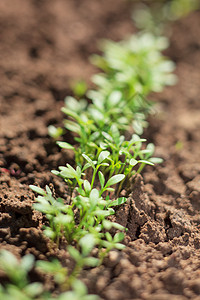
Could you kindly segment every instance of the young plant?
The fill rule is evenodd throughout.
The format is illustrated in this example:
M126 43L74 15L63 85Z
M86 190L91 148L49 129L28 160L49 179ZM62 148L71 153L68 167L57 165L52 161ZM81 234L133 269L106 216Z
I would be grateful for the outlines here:
M28 276L29 271L34 267L34 259L31 254L25 255L20 261L10 252L6 250L2 250L0 253L0 269L5 273L11 282L4 285L0 285L0 299L7 300L67 300L98 300L98 297L95 295L88 295L87 289L85 285L79 280L74 278L70 282L67 276L67 269L63 267L59 261L55 260L51 262L43 261L39 261L36 263L36 267L45 274L49 274L53 276L55 281L65 292L61 293L56 297L52 297L50 293L46 291L42 283L37 282L31 283ZM64 283L68 283L64 285Z
M78 244L81 238L91 232L95 234L98 245L99 243L98 239L101 238L103 227L102 221L111 214L114 214L114 210L110 207L111 201L109 198L103 199L102 194L105 192L112 192L115 190L111 186L115 185L124 179L125 175L123 174L118 174L111 177L106 181L104 175L99 169L102 167L107 167L110 165L104 162L109 156L109 151L102 151L99 156L97 161L92 161L87 155L83 154L83 156L87 162L82 169L78 166L76 170L69 165L68 163L66 167L59 167L60 171L54 171L53 173L62 177L66 182L72 182L73 182L74 196L70 196L70 204L64 204L64 200L60 198L55 199L52 195L52 193L48 186L46 186L46 190L31 185L30 187L34 192L38 193L37 202L33 207L45 214L50 224L45 228L44 233L59 245L61 237L64 237L70 246L73 241ZM93 174L90 182L82 177L86 176L84 172L88 168L92 169ZM97 174L100 181L100 191L93 187L97 178ZM71 183L70 183L70 187L72 187Z
M150 6L147 0L146 3L147 5L139 3L133 13L133 18L134 22L139 29L143 31L151 32L157 35L162 34L165 30L167 25L168 25L173 21L177 20L200 8L200 4L199 0L173 0L167 1L162 0L158 1L151 1Z
M175 82L175 76L171 73L174 69L174 63L163 56L161 52L168 47L169 42L168 42L167 38L160 36L155 36L150 33L139 33L132 36L126 40L119 42L106 41L102 43L102 47L104 54L103 56L94 55L91 61L105 72L94 77L93 79L101 93L109 93L109 91L116 89L122 91L124 98L128 99L135 94L140 94L144 96L152 92L160 92L165 85L173 85Z
M75 167L69 164L51 172L64 179L68 186L69 196L67 203L62 199L53 197L52 192L47 185L45 190L34 186L30 186L34 192L38 193L34 207L45 215L48 222L43 232L51 239L56 242L59 247L64 239L67 244L67 249L74 262L74 268L70 274L64 273L62 266L58 263L39 263L39 266L54 276L56 282L60 283L62 287L73 287L75 291L65 293L67 299L80 299L89 299L85 288L81 283L77 283L77 276L85 266L94 267L101 263L107 253L112 249L123 249L124 227L117 223L111 221L109 217L115 213L115 207L125 203L127 199L123 197L118 197L125 181L135 174L140 173L146 164L152 165L161 162L161 159L152 157L154 150L154 144L144 145L145 139L140 138L144 128L148 126L146 119L152 108L152 103L146 99L149 92L160 92L167 85L175 84L175 77L171 73L174 68L174 64L163 56L161 52L167 47L169 41L165 38L146 33L134 35L124 41L118 43L109 41L105 42L103 48L104 56L93 56L93 61L104 73L93 76L93 81L96 85L96 89L87 91L87 100L81 98L87 89L83 83L76 86L75 93L79 101L72 97L65 97L65 106L61 110L68 116L64 123L65 130L70 131L74 137L73 145L63 141L56 142L61 148L74 151L75 157ZM50 125L49 132L54 138L58 137L61 130ZM112 227L119 231L113 237L109 231ZM94 248L98 249L98 257L93 257L91 252ZM131 133L131 138L126 140L124 135L129 129ZM76 283L82 286L79 292L75 287ZM64 299L62 295L58 299Z
M24 256L20 261L10 252L3 249L0 253L0 267L2 271L4 271L12 283L6 284L6 288L0 285L0 299L10 300L14 299L19 300L25 300L38 299L43 294L44 290L42 284L37 282L29 283L28 275L29 271L33 268L34 264L34 258L31 254Z

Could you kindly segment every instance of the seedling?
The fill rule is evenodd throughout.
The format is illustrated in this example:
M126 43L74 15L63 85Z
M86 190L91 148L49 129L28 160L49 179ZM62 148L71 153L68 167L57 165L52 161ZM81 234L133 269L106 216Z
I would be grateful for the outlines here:
M1 270L4 271L10 280L11 283L7 283L4 288L1 284L0 287L0 299L7 300L57 300L96 300L99 298L95 295L88 295L86 286L79 280L73 277L73 280L69 281L67 275L67 269L63 267L59 261L55 260L50 262L44 261L38 261L36 264L38 269L42 270L44 273L49 274L53 276L55 281L59 286L65 290L70 290L60 294L58 297L52 297L49 292L45 291L42 283L37 282L31 283L28 277L28 273L34 266L34 260L33 255L29 254L25 256L19 262L17 259L12 253L6 250L2 250L0 253L0 262ZM64 285L65 282L68 285Z
M185 16L191 12L196 10L200 8L200 4L199 0L174 0L166 1L152 1L151 5L146 5L139 3L138 7L134 11L133 15L133 19L136 25L139 29L144 31L151 32L158 35L164 32L165 28L171 22Z
M79 98L85 95L88 87L87 88L87 83L83 80L79 80L77 81L76 81L71 84L72 88L72 90L75 96L79 97Z
M5 289L0 284L0 293L1 299L12 300L10 299L25 300L37 299L43 292L43 288L42 284L37 282L33 283L29 283L28 276L29 271L33 268L34 262L34 258L31 254L24 256L19 262L17 259L12 253L5 250L0 251L0 262L1 270L3 270L11 281L11 284L7 284L6 289Z
M60 198L55 199L52 195L52 193L48 186L46 186L46 191L35 186L30 186L33 191L39 194L36 205L34 203L34 208L44 213L49 221L49 225L45 228L44 233L59 245L61 236L62 238L63 235L69 244L73 241L79 243L80 239L92 231L98 244L100 244L99 239L101 239L103 227L103 223L102 222L105 218L114 213L114 211L111 207L112 202L109 198L103 199L101 195L105 192L113 192L114 190L111 186L116 185L124 179L125 175L123 174L119 174L112 176L106 181L104 175L99 169L102 167L107 167L110 165L104 162L109 156L109 151L102 151L99 156L97 161L92 161L87 155L83 154L84 158L87 162L82 169L78 166L76 170L69 165L68 163L66 167L60 167L60 171L53 171L53 173L62 177L70 186L74 190L71 192L71 201L69 205L64 204L64 200ZM90 182L83 178L85 175L84 171L89 168L93 170L93 174ZM99 177L101 189L99 190L93 188L95 181ZM77 225L75 211L77 208L78 221ZM76 195L72 197L72 193L74 191Z
M52 173L62 178L66 182L68 194L68 200L54 197L48 186L44 189L34 186L30 186L33 191L39 194L33 207L45 215L47 222L43 233L59 246L66 244L66 248L74 262L74 267L70 274L58 261L50 262L38 262L38 267L53 276L56 283L64 290L72 287L72 292L68 291L58 297L59 300L70 299L95 299L94 295L88 297L86 287L76 279L85 266L94 267L99 265L110 250L115 249L122 250L125 228L116 222L111 222L110 216L115 213L115 208L126 203L127 199L119 196L126 181L143 170L144 166L162 162L160 158L152 157L155 149L153 144L146 144L146 140L140 137L143 132L144 128L148 126L147 118L154 104L146 98L150 92L160 92L164 87L175 83L175 77L171 73L174 69L174 64L162 55L161 51L167 47L168 42L166 38L145 33L134 35L126 40L118 43L109 41L103 43L104 56L93 56L93 62L104 72L94 76L93 80L97 89L86 91L87 87L84 82L80 82L73 86L75 97L69 96L65 98L65 105L61 110L67 117L64 122L64 129L49 126L49 133L55 139L64 133L70 131L75 141L71 144L67 141L56 141L62 149L74 151L75 165L60 166L57 171L53 169ZM94 257L92 251L96 248L98 254ZM118 230L111 235L110 229Z

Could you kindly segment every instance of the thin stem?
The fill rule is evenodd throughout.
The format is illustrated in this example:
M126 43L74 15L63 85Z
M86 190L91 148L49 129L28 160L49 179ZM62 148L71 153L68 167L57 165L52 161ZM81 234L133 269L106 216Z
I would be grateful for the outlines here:
M139 175L143 169L145 165L145 163L142 163L138 169L137 172Z

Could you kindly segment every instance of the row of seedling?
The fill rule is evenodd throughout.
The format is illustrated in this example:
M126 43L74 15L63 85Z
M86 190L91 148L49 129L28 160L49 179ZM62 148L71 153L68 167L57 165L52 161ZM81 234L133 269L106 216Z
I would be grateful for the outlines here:
M148 144L140 136L147 125L147 117L153 108L153 104L147 98L148 93L161 91L165 85L174 83L174 77L171 73L174 68L173 63L165 58L161 53L168 45L167 39L163 37L156 37L150 34L137 34L120 43L108 41L103 43L103 56L93 56L92 60L103 72L91 78L97 87L86 92L85 99L66 96L65 105L62 110L67 116L64 122L64 129L49 126L49 132L52 137L61 140L56 143L66 151L73 150L75 163L73 165L60 166L58 170L52 170L53 174L63 178L67 185L68 199L56 198L48 186L44 190L36 186L30 186L33 191L39 194L33 208L44 214L48 222L44 229L44 234L60 247L67 243L66 249L74 263L74 267L68 271L57 259L51 262L39 261L36 265L40 270L51 275L58 286L59 295L56 299L96 299L96 295L87 295L87 290L83 283L77 279L84 267L95 267L100 265L107 254L111 249L123 249L124 229L120 224L111 221L111 217L119 206L126 202L128 194L121 196L121 191L126 188L131 177L141 172L146 164L152 165L163 161L159 158L152 157L154 152L154 144ZM4 251L0 257L2 268L10 278L12 282L6 289L1 288L0 293L4 299L53 299L51 295L43 290L41 284L29 283L27 279L28 273L33 266L33 257L29 255L23 258L20 265L13 255ZM74 143L70 144L59 137L61 133L67 134L69 131L74 137ZM6 264L4 260L12 262L12 264Z

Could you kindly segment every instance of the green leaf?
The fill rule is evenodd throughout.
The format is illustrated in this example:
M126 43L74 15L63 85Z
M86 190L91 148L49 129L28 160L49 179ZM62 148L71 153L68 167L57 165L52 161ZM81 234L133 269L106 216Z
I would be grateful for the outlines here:
M69 120L65 120L64 124L66 129L68 129L68 130L76 133L80 135L81 133L80 125L73 121Z
M102 224L105 229L109 230L113 227L119 230L124 230L124 227L121 225L115 222L112 222L108 220L103 220Z
M151 162L146 160L139 160L138 163L142 163L153 166L155 164Z
M125 175L123 174L119 174L115 175L109 179L107 183L106 182L106 187L117 184L118 182L122 181L125 177Z
M57 215L55 218L54 216L54 221L56 225L61 225L66 227L69 223L71 224L73 220L73 217L70 215L61 214Z
M91 190L91 186L88 180L84 180L84 184L83 182L84 186L84 188L87 193L89 193Z
M163 159L161 158L153 157L149 159L150 162L154 164L159 164L163 162Z
M76 171L71 167L72 168L66 167L61 166L61 167L58 168L62 171L59 173L62 177L67 178L72 178L70 179L75 178L77 177Z
M84 261L85 265L92 267L96 267L99 263L99 259L98 259L94 257L88 257L87 259L86 257Z
M112 223L114 223L110 221L105 219L106 220L103 220L102 224L105 229L110 230L112 227Z
M92 189L92 191L90 193L90 197L89 197L91 205L94 206L97 204L99 197L99 191L96 189Z
M30 254L28 254L24 256L21 260L21 268L27 270L25 271L30 271L32 268L34 264L34 256Z
M138 162L138 161L132 158L129 163L129 166L130 164L133 168Z
M109 164L107 163L102 163L101 166L109 166Z
M109 207L118 206L124 204L127 200L127 198L123 197L119 198L118 198L110 203L109 206Z
M124 238L124 233L120 232L119 232L115 234L113 241L117 243L122 241Z
M44 234L49 238L53 240L55 239L56 235L56 234L51 228L47 228L44 230Z
M79 122L81 121L81 120L78 114L75 112L71 110L66 108L67 107L62 107L61 110L62 112L71 117Z
M110 95L108 99L109 101L109 105L110 103L112 107L117 106L121 99L122 95L123 94L119 91L113 91Z
M90 165L94 170L95 168L96 160L95 162L90 159L86 154L82 154L82 155L85 159Z
M96 240L94 236L92 235L94 234L87 234L82 238L80 239L79 244L80 245L82 250L82 254L85 256L88 256L90 252L91 252L94 247L96 243Z
M112 222L112 227L113 227L119 230L125 230L125 227L119 224L120 223Z
M81 255L77 249L72 246L68 246L67 249L71 257L77 262L82 259Z
M123 250L126 246L123 244L119 243L115 243L115 248L119 250Z
M61 148L68 149L70 149L74 150L75 148L70 144L66 142L57 141L56 144Z
M37 268L39 268L46 273L52 273L57 272L58 269L62 268L62 267L59 261L58 260L52 261L54 262L50 261L46 261L38 260L36 264Z
M115 190L116 189L109 187L105 189L107 190L105 191L114 192Z
M74 97L68 96L66 98L65 96L64 103L65 101L65 106L66 106L72 111L74 111L77 106L79 106L79 103Z
M102 132L102 134L108 141L113 142L113 138L106 132Z
M87 294L87 288L83 282L77 279L76 279L72 281L72 286L74 290L75 291L76 291L78 295L83 296ZM68 299L67 296L65 300Z
M106 239L110 242L112 242L112 237L110 233L108 232L105 233Z
M91 166L89 163L86 163L83 167L82 171L84 172L85 170Z
M76 96L80 97L84 96L87 90L87 84L84 80L81 80L77 81L73 84L72 89L73 87L73 92Z
M106 217L111 215L115 213L114 209L113 211L109 210L105 210L97 209L99 210L95 210L93 213L93 215L95 215L101 217Z
M35 283L32 283L28 285L24 288L25 293L29 295L31 298L35 298L35 297L40 295L43 291L43 286L42 284L38 282L33 282Z
M98 160L98 164L101 164L110 154L110 152L108 151L102 151L99 155Z
M13 270L13 268L17 268L19 264L19 262L15 256L15 255L8 251L3 249L2 251L1 249L0 256L0 264L2 269L6 272L8 272L9 277L10 276L9 272Z
M152 156L155 150L155 147L153 143L149 143L146 148L148 151L149 149L149 155Z
M51 170L51 173L57 176L61 173L60 172L56 170Z
M60 137L63 133L63 129L60 127L56 128L55 126L51 125L49 125L48 128L48 133L52 138L56 139Z
M52 193L49 187L46 185L45 188L48 195L52 195Z
M42 189L39 187L33 185L29 185L30 188L35 192L43 196L46 196L46 192Z
M99 180L101 185L101 189L103 189L105 182L105 178L102 172L100 171L98 172Z

